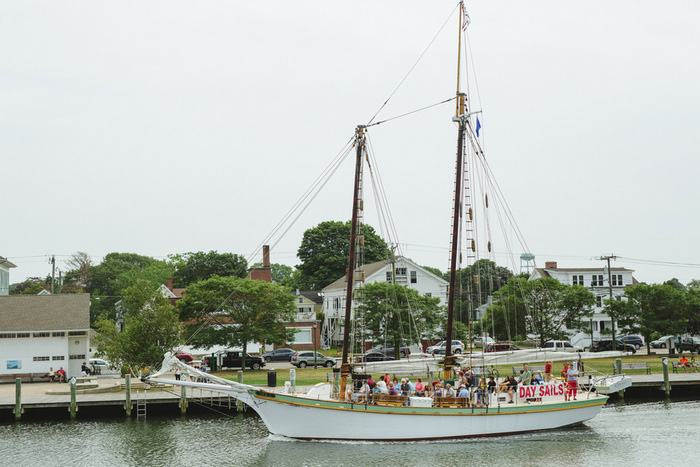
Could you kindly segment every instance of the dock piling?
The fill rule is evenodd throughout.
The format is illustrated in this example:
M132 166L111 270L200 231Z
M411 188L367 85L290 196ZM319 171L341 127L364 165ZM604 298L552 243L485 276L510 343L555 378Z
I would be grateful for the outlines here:
M78 409L77 405L76 386L76 379L71 377L70 384L70 392L71 400L69 408L70 415L71 419L75 419L77 414Z
M622 362L620 358L617 358L616 361L615 366L616 364L616 374L618 374L618 375L622 374L622 366L621 368Z
M186 388L185 386L181 386L181 395L180 399L179 404L181 410L181 414L184 415L186 414L188 402L187 397Z
M13 411L16 420L19 421L23 412L21 400L21 378L16 378L15 407Z
M664 357L662 360L662 365L664 381L663 386L665 393L667 397L670 396L670 389L671 391L668 369L668 358Z
M132 405L131 396L131 375L126 373L125 378L125 396L126 398L124 407L126 411L127 416L131 416Z
M236 399L236 409L239 413L240 412L244 411L244 403L238 399ZM244 382L243 381L243 372L244 371L240 370L237 373L237 381L240 383Z

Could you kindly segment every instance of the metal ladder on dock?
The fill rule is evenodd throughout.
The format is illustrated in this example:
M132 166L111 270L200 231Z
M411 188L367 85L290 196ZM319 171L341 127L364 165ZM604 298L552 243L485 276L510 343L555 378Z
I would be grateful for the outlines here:
M146 390L142 391L137 391L136 397L137 418L142 417L146 417L147 412L147 408L146 399L147 391Z

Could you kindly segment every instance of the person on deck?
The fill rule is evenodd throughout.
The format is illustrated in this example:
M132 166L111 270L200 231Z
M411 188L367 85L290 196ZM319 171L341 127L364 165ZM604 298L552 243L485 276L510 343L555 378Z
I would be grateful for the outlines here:
M385 381L385 377L386 376L382 375L379 380L376 384L379 389L380 394L388 394L388 387Z
M567 382L568 390L565 396L565 400L569 400L571 398L576 401L577 389L577 384L578 372L572 364L567 371Z
M690 369L690 363L689 359L685 356L682 356L679 360L679 364L684 368L684 372L686 372L687 374L689 367Z
M374 390L376 383L372 378L372 375L368 375L367 383L370 389L370 390Z
M396 388L392 382L389 382L388 387L388 394L391 395L398 395L397 389Z
M446 386L445 395L447 397L456 397L456 393L454 388L448 383Z
M496 390L497 386L497 384L494 378L494 376L490 376L487 384L488 392L489 394L493 394Z
M689 363L689 367L690 367L692 372L697 372L698 370L698 365L696 361L694 356L692 356Z
M508 403L514 403L514 397L517 391L518 382L514 376L510 376L509 381L508 391L509 397L510 399Z
M522 375L522 385L527 386L531 385L532 379L532 373L529 369L529 368L528 364L524 364Z
M545 364L545 369L544 373L545 381L548 382L551 380L552 365L550 361L546 361Z
M425 387L420 377L417 378L417 382L415 385L415 392L416 396L421 397L425 396Z
M567 379L569 363L564 363L563 369L561 373L561 377L565 380Z
M400 385L401 395L404 396L409 396L411 395L411 391L410 386L407 381L406 379L402 379L401 386Z
M50 380L52 384L53 383L56 377L56 373L54 371L52 367L50 367L50 371L47 373L46 378L47 376Z
M63 367L60 367L58 371L57 369L56 375L57 374L59 384L61 382L67 381L67 378L65 370L64 371Z

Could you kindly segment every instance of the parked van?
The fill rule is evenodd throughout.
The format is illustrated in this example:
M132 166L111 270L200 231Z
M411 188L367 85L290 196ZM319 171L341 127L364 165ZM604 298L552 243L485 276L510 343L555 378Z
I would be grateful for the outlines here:
M583 351L583 347L575 346L568 341L552 340L544 343L541 350L550 351L571 351L569 352L578 351Z

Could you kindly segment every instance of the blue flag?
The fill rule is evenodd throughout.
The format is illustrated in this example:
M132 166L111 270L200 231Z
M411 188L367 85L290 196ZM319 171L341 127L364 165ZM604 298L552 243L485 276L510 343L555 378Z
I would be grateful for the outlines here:
M477 116L476 127L476 134L478 138L479 136L479 131L481 128L481 124L478 117Z

